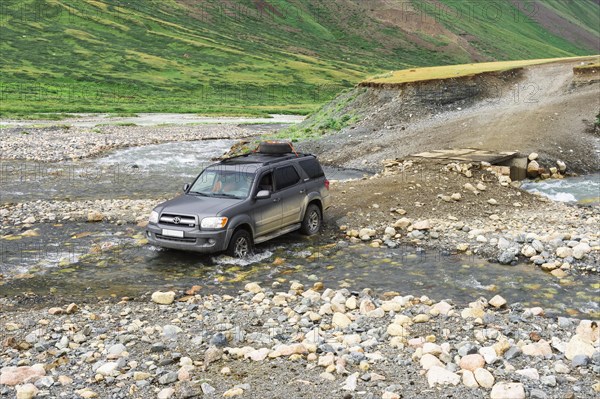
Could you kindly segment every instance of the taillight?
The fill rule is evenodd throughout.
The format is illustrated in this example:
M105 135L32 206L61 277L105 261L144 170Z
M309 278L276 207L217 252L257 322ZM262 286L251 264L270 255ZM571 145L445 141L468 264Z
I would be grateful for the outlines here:
M328 191L329 190L330 184L329 180L325 179L325 187Z

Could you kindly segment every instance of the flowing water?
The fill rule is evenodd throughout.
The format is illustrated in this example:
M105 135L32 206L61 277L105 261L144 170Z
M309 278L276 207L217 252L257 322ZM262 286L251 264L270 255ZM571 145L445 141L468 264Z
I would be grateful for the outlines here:
M329 237L308 238L293 233L258 246L255 256L245 260L160 249L147 244L143 231L140 227L82 223L38 224L32 234L23 235L16 229L0 239L0 296L21 296L30 293L53 300L57 298L74 301L112 296L136 296L159 289L184 289L196 285L203 286L201 292L236 292L248 281L257 281L266 286L276 281L283 283L296 279L308 285L319 280L331 287L346 287L357 290L368 287L382 291L397 291L403 294L427 295L435 299L450 298L463 305L482 296L489 298L499 293L510 302L520 302L528 306L541 306L550 312L582 317L600 316L600 286L596 275L572 276L559 280L531 265L504 266L489 263L482 259L459 256L442 256L439 252L418 253L411 247L395 249L374 249L363 245L340 247ZM180 190L183 183L190 182L211 159L224 153L232 143L229 139L186 143L171 143L118 150L99 158L76 162L45 164L43 170L34 163L4 163L1 201L43 199L149 198L172 195ZM328 179L344 180L363 177L362 171L325 168ZM570 180L560 182L563 188ZM576 187L586 187L587 181Z
M22 295L31 291L37 295L77 301L83 298L135 296L160 289L185 289L195 285L203 286L201 292L235 292L249 281L258 281L266 287L276 281L283 283L296 279L307 285L319 280L331 287L345 287L356 290L366 287L375 288L379 291L396 291L403 294L427 295L435 299L451 298L458 304L465 305L481 296L489 298L499 293L510 302L521 302L527 306L542 306L547 312L585 317L600 316L600 285L596 276L575 276L559 280L532 265L502 266L474 257L446 256L436 252L417 253L410 247L395 249L375 249L362 245L343 248L322 238L307 238L298 234L291 234L258 246L255 255L243 261L222 255L213 256L162 249L147 245L141 228L72 223L58 226L42 225L37 236L2 243L3 260L0 265L11 278L0 280L0 292L5 296Z
M563 179L551 179L540 181L523 183L522 188L532 193L538 193L556 201L576 203L592 205L596 205L600 204L600 173L590 175L574 177Z
M5 160L0 162L0 183L2 187L0 194L0 202L16 202L36 200L73 200L115 198L129 199L152 198L160 198L179 193L184 183L190 183L207 166L215 162L214 159L226 153L235 142L234 140L203 140L205 141L178 142L135 147L113 151L100 158L50 163ZM358 170L324 167L328 179L342 180L362 178L367 172Z

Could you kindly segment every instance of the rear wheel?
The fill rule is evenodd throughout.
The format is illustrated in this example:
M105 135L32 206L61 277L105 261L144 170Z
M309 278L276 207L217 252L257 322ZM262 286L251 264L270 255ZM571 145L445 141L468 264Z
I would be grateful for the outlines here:
M235 232L232 237L230 241L226 252L229 256L239 258L243 258L248 256L253 252L252 245L252 241L250 233L244 229L240 229Z
M310 236L314 235L318 233L321 227L322 215L319 207L314 204L310 204L307 209L300 229L301 233Z

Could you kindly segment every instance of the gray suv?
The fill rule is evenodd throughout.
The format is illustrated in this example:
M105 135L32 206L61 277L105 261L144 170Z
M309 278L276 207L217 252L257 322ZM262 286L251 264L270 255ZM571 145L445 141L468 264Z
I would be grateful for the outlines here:
M320 229L324 210L329 207L329 183L316 157L310 154L296 153L290 143L261 143L257 152L230 158L209 166L200 173L193 183L184 185L184 194L157 206L151 213L146 230L149 243L162 247L208 253L226 251L229 256L244 257L253 251L253 245L296 230L308 235L317 234Z

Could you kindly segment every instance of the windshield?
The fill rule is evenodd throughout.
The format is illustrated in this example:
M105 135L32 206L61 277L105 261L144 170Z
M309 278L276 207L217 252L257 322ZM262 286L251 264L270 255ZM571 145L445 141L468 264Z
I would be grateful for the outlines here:
M248 195L254 179L254 174L233 170L227 170L215 168L210 168L203 171L189 190L190 194L219 197L246 198Z

